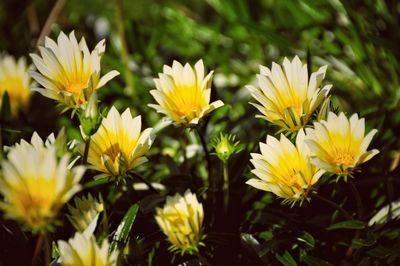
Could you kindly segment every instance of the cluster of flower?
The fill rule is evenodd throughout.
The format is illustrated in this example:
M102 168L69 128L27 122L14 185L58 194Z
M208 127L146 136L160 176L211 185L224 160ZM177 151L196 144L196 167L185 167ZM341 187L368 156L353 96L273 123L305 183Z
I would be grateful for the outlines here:
M104 41L99 42L91 53L83 37L78 44L73 32L68 36L61 32L56 42L48 37L44 47L39 47L40 55L30 54L36 69L28 72L37 83L31 83L25 62L21 59L16 63L12 57L6 56L0 60L0 97L7 91L14 116L18 109L28 104L30 90L36 91L68 108L73 108L80 116L82 136L87 141L79 146L85 165L71 166L71 155L67 152L59 156L56 138L51 134L45 142L34 132L30 143L23 140L8 149L6 158L1 161L0 192L4 198L0 208L8 217L19 221L33 231L41 233L51 230L60 208L81 189L80 181L87 167L116 178L122 177L147 160L145 156L154 142L153 128L141 129L141 116L133 117L128 108L121 115L113 105L104 119L97 111L96 91L120 73L112 71L101 77L101 57L105 50ZM355 114L348 119L342 112L338 115L330 111L328 94L332 85L319 87L325 76L326 66L308 76L307 68L296 56L291 62L285 58L282 69L276 62L269 68L262 66L258 78L258 87L248 86L250 93L258 103L251 103L262 113L260 117L278 126L282 133L279 139L268 135L265 143L260 143L260 153L252 153L253 174L258 177L248 180L247 184L259 189L272 192L292 204L310 199L314 191L313 186L326 171L341 176L349 177L358 165L372 158L379 151L367 149L376 130L372 130L365 137L365 122ZM210 103L211 85L213 72L206 74L201 59L192 67L188 64L183 65L176 61L171 66L164 66L163 72L154 81L157 88L150 92L158 104L150 104L156 111L163 114L176 126L195 128L205 116L224 104L220 100ZM108 253L109 247L107 240L99 247L93 234L93 223L105 207L102 200L89 196L85 198L75 198L75 207L69 206L69 219L78 232L68 242L58 241L62 265L72 265L78 260L89 266L99 262L103 265L113 265L117 262L118 251ZM203 227L204 214L202 204L198 202L196 195L188 191L182 196L178 194L168 198L164 207L156 209L155 219L172 244L171 250L195 255L204 238ZM215 145L219 157L225 162L234 151L234 138L221 136ZM296 139L294 144L289 138Z

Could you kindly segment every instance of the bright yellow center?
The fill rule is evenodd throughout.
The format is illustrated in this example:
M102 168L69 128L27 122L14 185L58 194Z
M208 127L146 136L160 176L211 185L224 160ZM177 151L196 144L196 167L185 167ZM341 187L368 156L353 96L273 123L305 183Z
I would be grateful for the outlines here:
M12 102L16 101L19 99L23 98L23 96L29 92L29 91L25 89L22 80L18 77L10 77L0 81L0 94L1 96L4 91L7 91Z
M336 156L332 157L331 162L332 164L341 165L348 165L346 166L353 165L354 163L354 155L347 153L338 153L340 154L336 154Z
M301 189L301 185L299 183L299 173L295 172L292 172L292 174L286 178L285 182L287 186L292 187L293 187L299 190Z
M190 120L198 116L203 108L202 103L203 101L201 93L196 84L189 86L176 86L174 90L169 93L168 97L172 105L171 108L174 113L179 117L185 117Z
M112 144L107 150L106 149L104 153L111 158L111 159L114 163L116 158L117 158L121 151L119 144L120 143L116 143Z
M75 80L71 82L70 82L65 85L65 90L71 93L79 95L81 92L86 86L87 82L82 80Z

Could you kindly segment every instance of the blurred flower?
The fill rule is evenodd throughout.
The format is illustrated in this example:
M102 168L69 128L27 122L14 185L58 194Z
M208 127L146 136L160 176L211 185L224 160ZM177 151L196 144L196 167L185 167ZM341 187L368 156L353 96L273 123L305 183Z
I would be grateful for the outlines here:
M26 108L28 105L30 97L30 90L31 80L28 74L28 70L25 59L26 58L20 57L17 62L14 57L8 55L0 56L0 109L2 105L3 94L7 91L9 97L12 115L15 116L20 108Z
M96 216L104 210L104 206L102 200L97 200L95 197L94 199L90 193L87 198L84 197L80 198L76 197L74 198L75 208L68 204L68 208L71 215L67 215L67 216L71 223L77 231L81 232L84 231L95 218Z
M172 245L170 248L171 251L180 251L182 255L186 253L190 254L194 254L198 252L198 245L205 245L200 241L205 238L202 234L202 226L204 218L204 213L202 204L198 202L196 195L187 190L183 196L177 194L172 197L167 197L167 201L163 208L156 208L156 213L155 218L158 224Z
M344 175L351 173L352 169L358 165L367 161L380 152L376 149L366 151L373 137L377 133L376 129L371 130L365 137L365 122L364 118L359 119L357 114L353 114L349 121L344 114L340 113L338 117L334 112L330 112L326 121L314 122L314 128L307 128L306 131L307 136L305 140L312 152L312 163L329 172Z
M112 176L122 176L128 171L133 169L140 164L148 161L144 156L148 151L153 143L154 137L152 133L152 128L148 128L141 132L141 115L133 118L128 108L121 115L113 105L106 118L102 119L102 123L96 133L92 135L88 155L88 163L92 165L92 168Z
M235 137L234 135L224 134L221 133L219 137L218 136L211 140L211 144L214 148L216 152L216 154L221 161L227 161L232 155L238 153L243 148L239 146L240 141L235 141Z
M58 245L60 254L61 264L63 266L89 265L100 266L112 266L117 265L118 252L119 251L115 250L109 254L109 249L110 245L107 239L99 246L96 241L94 235L85 232L83 233L76 233L74 237L68 240L68 242L60 240L58 241Z
M203 61L199 60L195 65L193 69L188 63L183 66L178 62L174 60L172 67L164 65L163 73L159 73L159 78L154 80L157 89L150 91L158 104L149 104L149 106L157 110L157 112L165 114L169 119L173 121L175 125L196 126L202 118L215 109L222 106L223 102L220 100L210 103L211 85L213 72L212 71L204 78L204 68Z
M267 137L266 143L260 143L261 154L255 153L251 153L252 159L251 161L255 168L252 171L258 178L249 179L246 183L258 189L271 192L284 199L284 202L288 202L294 204L298 201L302 202L303 200L308 198L308 195L312 187L319 179L325 171L319 169L311 164L310 159L310 151L304 141L305 135L303 130L300 130L297 135L296 142L296 146L291 142L282 134L279 140L269 135Z
M286 57L283 62L284 72L281 67L273 61L271 70L265 66L260 66L260 74L257 76L259 88L251 86L247 86L251 94L259 103L252 103L262 114L257 116L281 127L282 129L290 131L296 131L305 126L308 122L311 116L315 110L325 98L330 91L331 85L327 85L320 89L319 85L324 78L327 66L323 66L316 72L312 73L308 81L307 65L301 63L300 59L296 56L291 63Z
M114 70L100 78L100 72L101 68L100 63L101 57L105 50L104 40L100 41L90 54L84 38L78 43L73 31L69 34L69 37L62 32L58 35L57 43L50 38L46 38L45 43L45 47L39 47L41 57L35 54L30 55L38 71L31 71L30 74L43 88L33 88L44 96L53 99L70 107L79 106L87 102L93 92L103 86L110 80L120 73Z
M80 188L79 182L85 170L83 166L78 166L68 170L68 166L70 155L65 153L58 162L56 155L56 146L48 142L44 144L42 139L35 132L31 140L31 144L23 140L18 144L10 148L6 159L1 162L2 170L0 180L0 192L4 197L4 202L0 202L0 208L5 212L8 217L22 222L29 226L33 231L45 230L55 217L58 211Z

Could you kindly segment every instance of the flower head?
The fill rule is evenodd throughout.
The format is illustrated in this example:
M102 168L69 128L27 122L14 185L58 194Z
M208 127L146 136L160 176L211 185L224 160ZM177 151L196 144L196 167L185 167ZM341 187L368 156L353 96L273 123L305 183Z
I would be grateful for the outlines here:
M352 171L356 166L369 160L379 152L377 149L366 151L373 137L377 133L376 129L371 130L365 137L365 122L364 118L359 119L357 114L353 114L348 120L342 112L338 116L334 113L330 111L326 121L314 122L314 128L306 128L307 137L305 141L311 150L312 154L312 163L327 171L341 175L346 175Z
M103 40L98 43L92 52L90 53L84 38L78 43L73 31L68 36L61 31L56 42L49 38L46 38L44 47L39 47L41 56L34 54L29 54L38 70L30 72L31 76L43 87L34 89L43 95L64 104L69 107L76 107L86 103L90 97L92 93L104 85L119 73L114 70L100 78L100 72L101 68L100 63L101 57L105 50L105 41Z
M246 183L258 189L271 192L284 199L284 202L290 202L294 204L298 201L302 202L303 200L308 198L308 195L311 188L319 179L325 170L320 170L310 162L310 152L304 141L305 135L303 130L299 130L296 140L296 146L291 142L282 134L279 140L269 135L267 137L266 143L260 143L261 154L255 153L251 153L252 159L251 161L254 166L252 173L259 177L250 179Z
M15 58L9 55L0 56L0 107L1 109L3 96L5 92L7 92L10 100L11 109L11 113L15 116L20 108L26 108L29 102L30 97L31 93L30 89L31 81L30 77L29 77L26 63L25 58L21 57L16 62Z
M76 230L80 232L84 231L96 217L98 214L104 210L104 206L101 200L97 200L95 197L94 199L90 193L87 198L83 197L82 198L74 197L75 208L68 204L69 213L68 218Z
M2 169L0 179L0 192L4 197L4 202L0 202L0 208L5 212L8 217L22 222L35 231L45 229L57 215L58 211L80 188L79 182L85 170L83 166L78 166L71 169L68 168L70 155L66 154L57 161L55 145L48 142L44 144L43 140L34 132L30 143L23 140L10 149L6 159L1 162Z
M88 155L88 163L92 165L92 168L112 176L122 176L128 171L133 169L140 164L148 161L144 156L148 151L153 143L154 137L152 133L152 128L148 128L141 132L141 115L133 118L129 109L126 109L121 115L113 106L106 117L102 121L100 126L96 133L92 135Z
M284 72L280 66L273 61L271 69L260 65L260 74L257 76L259 88L248 86L249 91L253 97L259 103L252 103L262 114L257 116L279 126L283 129L289 131L297 131L302 128L307 124L311 116L330 91L331 85L327 85L322 88L319 88L321 82L324 78L327 66L323 66L316 72L312 73L308 81L307 65L301 63L300 59L296 56L291 62L285 57L283 64Z
M159 73L159 78L154 80L157 89L150 91L158 104L150 104L149 106L157 110L157 112L165 114L169 119L173 121L175 125L196 126L202 118L215 109L223 105L223 102L219 100L210 104L211 86L213 72L212 71L204 78L204 68L203 61L199 60L195 65L193 69L188 63L183 66L178 62L174 60L172 67L164 65L163 73Z
M163 208L156 208L156 214L155 218L158 224L172 245L169 250L176 251L180 250L182 254L186 253L190 254L194 254L198 252L198 245L204 245L201 241L204 237L202 234L202 226L204 218L204 213L202 204L198 202L196 195L187 190L183 196L177 194L172 197L167 197L167 201Z
M211 142L211 144L214 148L216 152L216 154L221 161L228 161L230 157L234 154L239 152L243 148L239 145L240 141L235 141L235 136L233 135L223 134L221 133L219 137L215 137Z
M95 238L91 233L90 235L86 232L81 233L76 233L74 237L68 240L68 242L60 240L58 244L62 266L88 265L101 266L112 266L117 265L118 250L115 250L109 253L110 246L107 239L103 241L102 245L98 245Z

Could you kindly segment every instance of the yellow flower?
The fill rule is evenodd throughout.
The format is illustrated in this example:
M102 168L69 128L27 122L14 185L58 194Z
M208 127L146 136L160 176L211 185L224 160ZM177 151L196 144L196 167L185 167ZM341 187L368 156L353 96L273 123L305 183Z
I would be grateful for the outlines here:
M30 55L38 71L31 71L30 74L43 88L33 88L46 97L53 99L70 107L79 106L87 102L93 92L103 86L110 80L120 73L114 70L100 78L100 72L101 68L100 63L101 57L105 50L105 41L103 40L98 43L93 51L90 53L84 38L78 43L73 30L68 37L62 32L58 35L57 43L50 38L46 38L45 43L45 47L39 47L41 57L35 54Z
M165 114L169 119L173 121L175 125L196 126L202 118L215 109L220 107L224 104L220 100L210 103L211 85L213 72L212 71L204 78L204 68L203 61L199 60L195 65L193 69L188 63L183 66L178 62L174 60L172 67L164 65L163 72L159 74L159 78L154 80L157 89L150 91L158 104L149 104L149 106L157 110L157 112Z
M284 202L291 202L293 205L297 201L301 202L307 198L312 187L319 179L324 172L311 164L310 159L310 151L304 141L305 135L303 130L300 130L297 135L296 142L296 146L291 142L281 133L280 140L268 135L265 143L260 143L261 154L255 153L251 153L252 159L251 161L254 166L252 173L259 177L248 180L246 183L258 189L271 192L284 199Z
M144 156L148 151L153 143L154 137L152 133L152 128L148 128L141 132L141 115L133 118L128 108L120 115L113 105L106 118L104 118L97 132L91 137L90 146L88 154L88 163L92 165L92 168L112 176L122 176L128 171L133 169L140 164L148 161Z
M31 140L31 144L23 140L18 144L10 148L6 159L1 162L2 170L0 180L0 192L4 197L4 202L0 202L0 207L8 217L22 222L30 227L33 231L44 230L52 221L56 216L59 210L80 188L79 182L85 170L83 166L78 166L68 170L70 155L65 153L58 162L56 155L56 147L48 141L44 144L42 139L34 132Z
M84 266L88 265L95 266L112 266L117 265L118 250L115 250L109 254L109 248L110 246L106 238L100 246L96 243L95 237L91 234L90 235L86 232L83 233L76 233L74 237L67 242L62 240L58 241L58 245L60 254L61 264L63 266L75 266L80 265Z
M202 234L202 226L204 218L204 213L202 204L198 202L196 195L187 190L183 196L177 194L172 197L167 197L167 201L163 208L156 208L156 213L155 218L158 224L172 245L170 248L171 251L176 251L180 250L182 254L186 253L193 254L198 253L198 245L205 245L200 241L205 238Z
M251 86L247 86L251 94L259 103L252 103L262 114L257 116L281 127L282 129L290 131L297 131L305 126L315 110L325 98L330 91L331 85L327 85L320 89L319 87L321 82L324 78L327 66L323 66L316 72L312 73L308 81L307 65L301 63L300 59L296 56L291 63L286 57L283 63L284 73L280 65L273 62L271 70L265 66L260 66L260 74L257 76L259 88Z
M71 223L77 231L81 232L85 230L89 225L96 217L100 213L104 210L104 206L101 200L97 200L95 197L94 199L90 193L87 198L83 197L81 198L75 197L74 201L75 203L75 208L68 204L68 208L71 215L67 215L67 216Z
M0 56L0 107L1 109L3 96L6 90L9 96L12 115L15 116L20 108L27 108L29 102L30 96L30 90L31 80L29 76L27 71L28 71L25 59L22 57L16 61L14 57L8 55Z
M364 118L359 119L357 114L353 114L349 121L344 114L340 113L338 117L334 112L329 112L327 119L314 123L314 129L310 128L306 129L307 136L306 141L312 152L312 163L325 170L333 173L346 175L351 172L354 167L369 160L374 156L380 152L376 149L366 151L373 137L377 133L376 129L371 130L365 137L365 122Z

